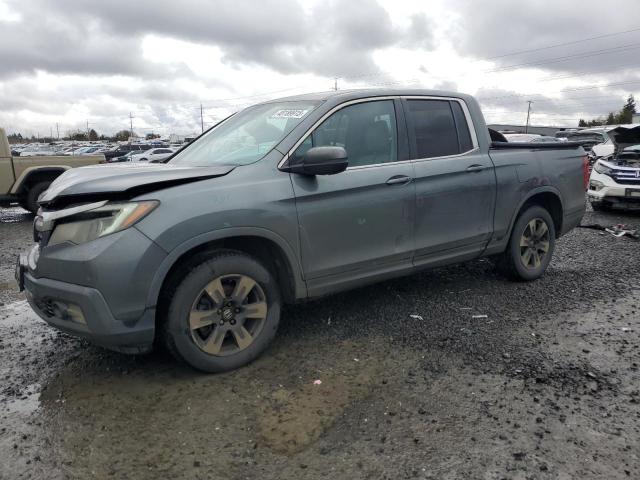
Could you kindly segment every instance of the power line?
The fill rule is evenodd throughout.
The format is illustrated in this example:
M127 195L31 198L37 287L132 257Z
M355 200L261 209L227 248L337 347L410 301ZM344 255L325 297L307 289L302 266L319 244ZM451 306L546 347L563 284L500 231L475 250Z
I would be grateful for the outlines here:
M635 28L633 29L610 33L581 39L557 44L536 48L512 52L491 57L485 58L485 60L493 60L525 53L528 53L555 48L582 43L588 41L616 36L629 33L636 32L640 31L640 28Z
M601 88L616 86L628 85L635 84L640 84L640 79L635 81L617 82L601 85L584 86L584 87L567 88L557 91L547 93L560 93L574 91L580 91ZM529 93L524 94L513 94L500 96L490 97L475 97L479 100L496 99L504 98L530 96L535 95L539 95L541 94Z
M635 43L631 44L625 45L610 48L590 51L577 54L563 56L550 59L504 66L496 69L486 71L483 73L495 73L526 66L533 66L544 65L552 63L556 63L569 60L585 58L602 55L610 53L618 53L626 51L633 50L640 48L640 43Z

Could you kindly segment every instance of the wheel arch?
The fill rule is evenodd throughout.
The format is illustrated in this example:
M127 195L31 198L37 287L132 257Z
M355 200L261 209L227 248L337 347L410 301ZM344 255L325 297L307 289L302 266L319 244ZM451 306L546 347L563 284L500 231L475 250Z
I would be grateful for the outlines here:
M553 220L556 233L556 238L560 236L562 229L564 207L560 193L557 189L548 186L538 188L530 191L526 197L522 199L511 219L509 231L511 233L517 219L521 213L531 206L536 205L543 207L549 212Z
M38 166L30 167L24 170L16 180L12 188L12 194L21 195L25 193L28 188L42 181L53 180L72 167L60 165L62 166L48 166L44 167Z
M162 301L161 295L172 279L181 274L191 265L198 262L211 251L217 249L229 249L241 251L250 255L263 263L274 275L281 288L281 292L285 302L290 303L307 296L306 284L303 279L301 267L293 250L282 237L266 229L239 227L201 234L184 242L170 252L157 270L151 285L147 300L147 308L157 307Z

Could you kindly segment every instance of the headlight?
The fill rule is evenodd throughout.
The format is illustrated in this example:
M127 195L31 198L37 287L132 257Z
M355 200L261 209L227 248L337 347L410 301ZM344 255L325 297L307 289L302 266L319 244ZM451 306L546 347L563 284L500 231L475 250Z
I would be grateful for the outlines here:
M62 219L55 227L48 244L49 246L67 242L80 244L129 228L147 215L159 205L159 201L139 201L141 202L109 203L101 207Z
M589 189L594 191L598 191L604 188L604 184L602 182L595 180L590 180L589 185Z
M607 175L611 175L612 169L604 165L599 161L595 163L594 168L595 171L601 174Z

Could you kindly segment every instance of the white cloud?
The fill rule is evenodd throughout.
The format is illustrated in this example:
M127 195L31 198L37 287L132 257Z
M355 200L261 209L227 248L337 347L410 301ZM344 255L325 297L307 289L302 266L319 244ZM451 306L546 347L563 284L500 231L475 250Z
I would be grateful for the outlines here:
M189 132L200 129L200 103L204 104L205 123L209 124L246 104L285 95L329 89L338 75L340 87L397 86L455 89L480 96L488 121L522 122L527 100L534 100L534 123L574 125L579 117L593 117L621 107L626 95L640 91L640 77L634 68L640 47L640 29L631 23L640 11L638 0L623 0L616 9L605 9L595 0L569 0L550 9L548 2L537 0L517 5L509 0L489 0L480 4L467 0L434 0L427 2L411 0L266 0L260 3L231 0L138 1L112 0L98 3L81 0L0 1L0 125L29 134L45 134L58 122L62 131L86 127L87 121L102 134L129 127L129 112L134 112L134 128L140 131ZM627 15L611 14L625 9ZM601 37L578 42L586 37Z

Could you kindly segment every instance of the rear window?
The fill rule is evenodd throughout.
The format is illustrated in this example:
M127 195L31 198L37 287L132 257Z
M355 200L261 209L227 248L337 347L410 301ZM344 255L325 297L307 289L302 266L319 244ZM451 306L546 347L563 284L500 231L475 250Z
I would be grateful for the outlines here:
M461 106L459 102L453 101L451 104L457 129L459 144L461 153L471 150L473 147L468 123Z
M410 132L413 138L415 158L429 158L461 154L472 149L472 142L469 128L463 111L459 103L446 100L428 100L407 100Z

